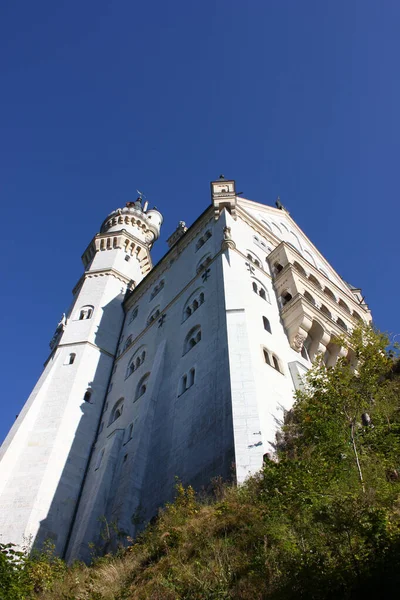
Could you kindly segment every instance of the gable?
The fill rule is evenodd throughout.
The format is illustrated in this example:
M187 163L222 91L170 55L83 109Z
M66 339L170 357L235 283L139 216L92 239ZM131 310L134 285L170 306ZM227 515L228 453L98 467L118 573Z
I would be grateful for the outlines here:
M352 295L352 292L344 281L337 273L304 233L286 211L272 207L263 205L253 201L242 198L238 198L237 205L259 223L265 231L272 235L268 236L273 242L275 238L275 245L283 241L292 245L310 264L316 268L331 281L348 295Z

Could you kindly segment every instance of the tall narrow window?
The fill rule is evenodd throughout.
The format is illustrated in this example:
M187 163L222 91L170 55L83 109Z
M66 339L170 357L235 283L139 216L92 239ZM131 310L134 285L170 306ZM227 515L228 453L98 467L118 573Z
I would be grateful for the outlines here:
M280 367L279 362L275 355L272 356L273 360L273 365L276 370L280 372L282 372L281 371Z
M76 356L76 354L74 353L70 353L68 356L65 364L70 365L72 365L74 363Z
M263 317L263 322L264 328L267 332L271 333L271 328L269 320L264 316Z

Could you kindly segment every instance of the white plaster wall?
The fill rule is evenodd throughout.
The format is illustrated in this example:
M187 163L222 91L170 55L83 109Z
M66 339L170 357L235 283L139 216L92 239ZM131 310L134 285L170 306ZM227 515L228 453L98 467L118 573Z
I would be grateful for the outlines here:
M57 552L63 553L91 450L95 438L124 316L122 305L127 285L111 273L88 273L78 290L68 317L67 324L58 346L52 354L40 379L1 449L0 476L0 530L3 542L22 544L25 540L40 545L47 537L54 540ZM109 261L104 263L104 268L113 268L117 259L113 250L100 253ZM79 320L80 308L93 305L93 313L90 319ZM84 395L89 388L92 394L90 402L84 402ZM128 265L137 261L133 257L130 262L123 261L122 267L128 272ZM76 354L74 364L67 364L70 353Z
M88 558L88 542L98 541L98 519L104 516L132 535L135 530L131 518L139 512L147 520L155 514L158 508L173 497L176 475L186 484L190 483L198 489L207 485L213 476L220 475L227 477L232 476L233 450L233 437L222 266L222 257L218 256L210 266L209 276L205 282L195 269L199 255L209 251L213 256L218 253L221 245L223 223L210 220L198 233L210 229L213 235L200 250L196 251L197 235L159 277L153 277L148 287L144 281L136 302L134 293L129 303L138 308L138 316L131 324L127 318L123 332L124 340L131 334L134 338L134 344L119 356L102 420L104 425L98 439L86 482L69 549L68 558L78 555ZM183 321L183 310L188 297L200 289L205 293L205 302L187 320ZM186 335L196 325L201 325L202 341L183 356L183 348ZM128 362L138 348L146 349L146 361L126 379ZM180 378L192 368L196 370L194 385L179 397L178 390ZM147 327L146 318L156 304L167 317L160 328L157 320ZM150 375L146 393L135 402L135 393L140 380L147 371ZM108 424L114 404L124 397L123 413L114 423ZM152 290L163 277L166 285L154 299L150 298ZM122 442L116 457L114 439L117 431ZM131 422L133 426L132 439L126 439ZM104 449L103 461L98 469L98 458Z

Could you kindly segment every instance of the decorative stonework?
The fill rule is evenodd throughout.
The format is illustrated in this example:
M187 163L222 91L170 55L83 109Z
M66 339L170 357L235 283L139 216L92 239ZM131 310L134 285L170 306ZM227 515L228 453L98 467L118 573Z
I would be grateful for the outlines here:
M214 216L215 220L218 220L221 212L225 207L235 221L237 218L236 208L237 206L237 201L235 189L235 180L226 180L222 174L219 179L219 180L211 182L211 188L212 202L214 206Z
M224 251L228 249L234 249L236 248L236 244L233 240L231 234L231 229L229 226L225 226L223 230L223 240L221 245L221 249Z
M301 352L306 336L299 333L297 333L294 338L292 344L292 348L298 352Z

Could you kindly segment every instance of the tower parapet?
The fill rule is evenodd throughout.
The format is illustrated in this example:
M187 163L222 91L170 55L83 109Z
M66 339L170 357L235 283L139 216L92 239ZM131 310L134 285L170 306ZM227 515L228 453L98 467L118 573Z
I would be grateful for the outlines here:
M101 227L100 233L110 233L124 229L129 233L151 247L154 242L159 236L163 218L160 212L155 208L147 210L147 203L142 207L141 199L139 198L134 202L128 202L124 208L117 209L110 213L104 221Z

